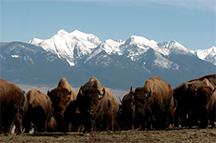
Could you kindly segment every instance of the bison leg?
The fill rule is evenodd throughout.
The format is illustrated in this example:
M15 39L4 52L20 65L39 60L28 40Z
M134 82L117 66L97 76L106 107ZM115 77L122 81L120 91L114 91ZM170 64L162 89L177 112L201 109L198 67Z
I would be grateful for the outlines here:
M111 130L114 131L115 122L115 118L113 116L111 119Z
M200 124L197 126L200 128L206 128L208 125L208 121L209 121L208 117L209 116L203 115L199 118Z
M7 126L7 131L5 135L6 136L10 135L14 124L15 118L14 116L14 119L10 122L9 123Z
M17 135L23 134L22 133L22 115L18 113L17 112L15 123L16 121L15 125L18 127L16 127L16 131Z
M81 132L79 131L83 132L85 128L84 127L81 123L77 130L77 132Z

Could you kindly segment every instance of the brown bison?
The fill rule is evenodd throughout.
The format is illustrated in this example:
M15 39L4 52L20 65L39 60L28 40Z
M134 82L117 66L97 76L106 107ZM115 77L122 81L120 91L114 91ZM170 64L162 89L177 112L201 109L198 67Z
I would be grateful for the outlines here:
M197 107L196 111L197 111L196 115L198 115L197 117L200 122L200 124L199 126L204 128L208 126L208 122L210 119L210 123L213 128L215 126L216 116L216 94L215 89L216 91L215 86L213 91L212 88L208 86L202 86L195 90L196 94L197 92Z
M27 110L24 118L24 122L23 124L25 128L25 132L28 134L31 128L31 122L33 125L34 131L43 132L47 132L47 123L49 119L52 115L52 103L49 97L45 94L36 89L31 89L27 94L26 96L27 100Z
M17 134L21 134L22 132L22 116L20 111L23 109L25 99L24 92L23 90L22 90L16 85L3 79L0 79L0 108L1 112L0 129L0 133L4 132L6 135L10 135L11 133L12 128L14 124L15 118L18 120L18 125L19 130Z
M90 132L98 130L105 130L109 131L110 129L114 131L115 118L117 114L119 107L118 101L117 99L111 92L108 88L103 88L103 91L101 88L100 83L96 78L92 77L85 85L80 88L77 99L77 103L79 110L82 114L83 124L85 128L85 131L90 131Z
M216 86L216 74L208 74L210 75L206 75L204 76L199 78L193 79L187 82L196 81L203 81L204 79L208 79L209 81L212 85Z
M205 126L206 125L207 127L207 123L209 119L210 121L210 123L212 127L215 127L216 115L216 92L214 91L212 95L210 89L207 93L207 97L209 93L210 98L209 102L206 103L208 103L205 110L206 112L205 116L204 117L204 121L205 121L203 125ZM206 93L207 92L203 93L206 94Z
M135 89L131 89L133 88L131 86L129 93L125 94L122 100L120 100L122 104L121 108L122 108L120 116L121 121L120 125L121 129L134 129L135 115L135 108L134 99Z
M71 131L71 129L70 125L71 125L73 121L73 117L76 110L76 104L75 104L78 92L70 86L69 85L66 79L67 78L62 78L59 82L57 87L47 93L53 103L54 111L54 117L56 121L58 126L57 129L59 131Z
M201 96L198 96L198 93L201 92L202 87L211 89L211 91L215 89L214 88L212 84L210 83L208 79L204 78L203 80L193 80L186 82L185 82L178 86L174 88L174 92L173 92L175 100L175 105L177 105L177 108L175 114L175 126L179 126L179 125L183 126L187 126L198 125L198 120L197 120L200 116L201 114L202 116L204 115L199 113L202 111L199 111L202 105L206 103L201 103L202 102L209 102L207 101L201 101L203 97L201 99Z
M144 87L139 87L135 89L135 96L134 94L136 113L136 118L139 120L135 122L139 124L135 126L141 125L142 128L146 127L150 129L156 128L157 129L162 129L168 127L168 125L173 123L174 121L174 109L173 92L172 88L170 84L165 82L160 78L156 76L149 78L145 83Z

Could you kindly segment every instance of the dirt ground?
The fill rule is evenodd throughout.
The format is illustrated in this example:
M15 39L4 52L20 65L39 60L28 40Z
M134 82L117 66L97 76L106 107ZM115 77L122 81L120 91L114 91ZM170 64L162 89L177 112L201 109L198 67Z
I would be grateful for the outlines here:
M0 142L3 143L34 143L38 142L43 143L57 142L61 143L72 142L135 142L166 142L164 143L175 142L203 142L205 143L216 142L216 129L209 128L205 129L201 129L193 128L191 129L187 128L181 129L183 128L174 128L176 129L158 130L152 130L140 131L134 130L122 131L100 132L95 132L91 134L88 133L86 134L74 132L66 133L37 133L17 135L11 134L13 135L7 136L1 135L0 138Z

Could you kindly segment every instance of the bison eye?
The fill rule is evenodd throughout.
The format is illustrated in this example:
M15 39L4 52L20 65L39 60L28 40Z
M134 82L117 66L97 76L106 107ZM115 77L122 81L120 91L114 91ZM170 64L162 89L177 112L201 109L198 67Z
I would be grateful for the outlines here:
M65 103L66 106L67 104L70 100L69 98Z

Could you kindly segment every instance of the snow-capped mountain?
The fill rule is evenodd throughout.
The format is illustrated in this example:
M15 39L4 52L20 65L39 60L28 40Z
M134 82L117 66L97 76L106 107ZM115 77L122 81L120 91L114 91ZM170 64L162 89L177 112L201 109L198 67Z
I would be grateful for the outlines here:
M211 64L215 62L215 47L205 51L198 50L194 51L189 50L178 42L174 41L167 41L160 43L153 40L149 40L140 36L131 36L126 41L109 39L102 42L96 35L83 33L77 30L69 33L64 30L59 30L54 36L49 39L40 39L34 38L27 43L18 42L4 43L0 43L0 56L1 64L0 73L1 77L12 82L31 84L44 84L57 83L61 77L66 77L71 84L79 88L84 83L92 76L97 77L103 86L113 88L129 89L130 86L136 87L139 86L143 86L145 80L153 76L158 76L173 86L176 86L182 82L208 74L216 73L216 66ZM203 61L205 60L209 60L209 62Z
M93 34L89 34L83 33L77 30L73 31L74 32L69 33L62 29L63 30L58 31L56 35L55 35L49 39L43 40L35 38L34 38L28 42L28 43L36 45L41 47L45 50L53 53L58 55L59 58L65 58L70 65L71 66L75 66L76 62L75 59L78 59L85 55L86 55L90 54L93 50L93 49L97 47L101 42L98 37L94 36Z
M91 58L103 51L110 55L111 54L125 55L133 61L138 60L140 55L144 53L151 48L158 52L163 56L167 56L172 53L179 54L193 54L193 51L189 50L182 45L175 41L167 41L162 43L158 43L153 40L149 40L143 37L139 36L133 36L129 37L126 41L118 40L115 41L110 39L106 40L103 42L96 36L92 34L87 34L76 30L70 33L69 33L64 30L60 30L54 36L49 39L43 40L34 38L27 43L42 47L45 50L57 54L59 58L64 58L68 62L70 66L75 66L78 60L80 60L83 56L87 55L88 57L85 62L86 62ZM170 61L162 60L163 64L158 62L161 60L156 60L158 66L167 65L163 63L166 62L170 63Z
M200 50L195 50L194 53L196 55L201 59L209 62L214 64L215 66L216 64L216 47L214 46L208 49L202 50L198 49Z

